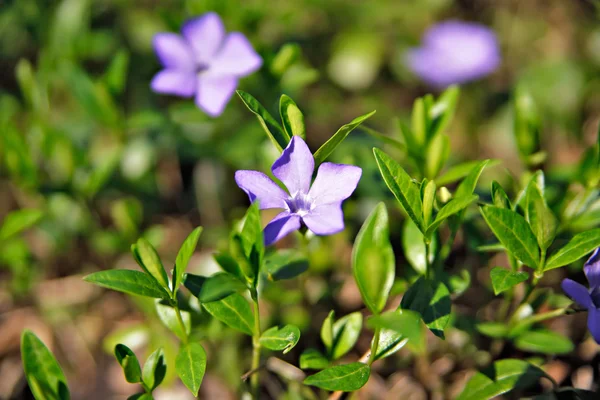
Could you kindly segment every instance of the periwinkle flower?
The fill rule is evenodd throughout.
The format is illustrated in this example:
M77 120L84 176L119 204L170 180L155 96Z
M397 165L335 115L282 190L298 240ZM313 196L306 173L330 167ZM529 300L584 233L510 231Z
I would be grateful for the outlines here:
M181 28L181 35L173 33L157 33L153 40L155 51L164 69L156 74L151 83L152 90L158 93L187 97L195 96L195 103L201 110L214 117L220 115L237 87L239 79L259 69L262 64L262 58L257 54L243 33L233 32L226 34L223 23L218 14L210 12L188 21Z
M314 158L305 142L299 136L293 136L289 144L272 166L273 175L285 185L289 193L283 190L265 174L257 171L241 170L234 173L237 185L248 194L251 202L258 200L261 209L284 209L264 229L265 244L269 245L300 228L302 221L315 235L329 235L342 231L344 227L342 201L348 198L355 190L362 174L361 168L355 166L325 162L320 165L315 180L310 186L314 169Z
M577 303L588 311L588 328L596 342L600 344L600 248L597 248L584 265L584 272L589 283L589 289L578 283L570 279L563 279L561 286L563 291Z
M438 24L429 29L424 36L422 46L410 50L407 55L407 62L411 70L423 80L434 87L443 88L453 84L458 84L478 79L491 73L497 68L501 60L497 39L493 31L483 25L456 21L447 21Z

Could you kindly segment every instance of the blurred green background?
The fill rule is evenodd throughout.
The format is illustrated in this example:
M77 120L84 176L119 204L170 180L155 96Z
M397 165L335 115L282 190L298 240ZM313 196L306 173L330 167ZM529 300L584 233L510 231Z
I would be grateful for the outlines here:
M593 143L600 113L600 3L581 0L472 0L282 1L250 0L246 1L0 0L0 217L20 208L40 210L34 227L0 242L0 398L21 398L24 386L19 366L18 337L24 327L34 328L58 355L73 387L74 397L94 399L121 398L132 389L122 378L117 364L104 351L119 339L174 347L176 343L155 317L152 303L103 292L81 281L81 276L95 270L133 266L128 247L142 234L152 241L166 260L173 260L180 243L196 225L206 227L193 268L204 273L217 269L210 256L213 250L226 245L228 229L249 204L244 193L236 187L232 174L237 168L267 170L277 154L254 117L235 95L221 118L211 119L195 108L193 101L154 94L148 84L160 66L150 44L154 33L178 30L185 20L211 10L220 14L228 31L243 31L264 59L263 69L241 81L240 88L252 94L275 115L280 94L291 95L305 115L308 143L314 151L342 125L357 116L377 110L366 126L388 135L398 135L394 119L408 119L413 99L431 91L406 69L403 52L419 44L423 32L434 23L449 19L480 22L495 30L501 43L502 65L492 76L463 86L457 114L449 130L451 149L449 165L471 159L496 158L503 162L484 176L483 187L493 178L506 182L524 170L513 136L512 96L516 87L528 89L539 108L543 123L540 145L547 155L544 165L554 179L567 181L586 148ZM365 171L356 195L346 204L347 232L317 241L308 281L313 309L301 303L296 282L274 287L265 297L279 304L267 310L272 319L296 324L309 331L313 318L317 327L331 307L351 311L361 301L348 285L349 253L352 238L376 202L390 196L378 177L370 148L384 145L358 128L332 156L332 161L357 164ZM242 337L206 320L202 335L211 338L208 373L202 398L233 398L248 359ZM400 223L391 232L398 239Z

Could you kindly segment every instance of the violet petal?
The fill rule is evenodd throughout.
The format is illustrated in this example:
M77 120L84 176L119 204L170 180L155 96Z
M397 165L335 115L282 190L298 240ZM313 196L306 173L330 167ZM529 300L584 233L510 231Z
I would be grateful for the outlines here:
M197 106L212 117L216 117L222 114L227 104L234 92L238 82L236 77L229 77L211 78L202 75L196 79L198 83L197 88L195 101Z
M167 94L188 97L194 95L196 88L196 76L192 73L169 69L165 69L157 73L153 78L150 85L152 90L157 93Z
M162 65L166 68L187 71L195 71L195 66L194 57L191 49L182 37L173 33L157 33L153 39L153 46L158 57Z
M290 233L300 228L300 216L291 214L287 211L284 211L276 216L264 229L264 234L265 244L267 246L276 242Z
M584 271L589 283L590 288L596 288L600 287L600 248L597 248L586 262L584 265Z
M256 171L244 170L240 170L235 173L235 180L238 186L248 194L251 202L258 200L259 202L260 209L279 208L285 208L288 195L264 173Z
M201 65L208 65L221 46L225 35L225 29L222 21L219 15L213 12L208 12L200 17L187 21L182 28L182 34L193 51L196 62Z
M338 203L347 198L353 193L357 186L361 176L362 172L361 168L355 166L325 162L319 168L315 179L308 195L312 198L315 205L322 205L332 203Z
M344 220L341 203L337 203L331 204L317 206L302 218L303 221L310 230L317 235L329 235L337 233L344 229Z
M590 295L587 289L582 285L570 279L564 279L561 284L563 291L572 299L582 307L589 309L594 308Z
M246 37L242 34L238 32L233 32L228 34L221 48L210 62L210 66L206 74L212 76L229 76L231 75L240 77L248 75L260 68L262 64L262 58L256 52Z
M292 197L298 192L306 194L309 190L314 168L314 159L310 150L304 141L299 136L293 136L290 142L280 157L275 162L272 167L272 171L275 176L285 184Z

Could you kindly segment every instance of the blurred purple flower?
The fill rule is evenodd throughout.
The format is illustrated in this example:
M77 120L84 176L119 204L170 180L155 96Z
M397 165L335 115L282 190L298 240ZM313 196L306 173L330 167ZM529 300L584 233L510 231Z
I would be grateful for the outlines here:
M563 279L561 286L563 291L577 303L588 311L588 328L596 342L600 344L600 248L597 248L586 262L584 266L584 272L589 283L589 290L582 285L570 279Z
M234 173L237 185L248 194L251 202L258 200L261 209L279 208L284 210L275 217L264 229L265 244L269 245L300 228L302 222L316 235L329 235L342 231L344 227L342 201L348 198L355 190L362 173L361 167L327 162L321 164L311 187L311 181L314 170L314 158L305 142L299 136L294 136L278 160L272 165L272 173L288 188L289 194L283 190L265 174L257 171L241 170Z
M153 45L156 53L164 69L156 74L151 83L152 90L159 93L188 97L195 95L196 105L212 117L220 115L233 94L239 79L259 69L262 64L262 60L245 36L237 31L226 34L221 18L215 12L209 12L184 24L181 30L182 35L171 33L159 33L154 36Z
M429 29L424 36L422 46L408 51L407 56L408 65L413 72L430 85L440 88L444 88L452 84L463 83L483 77L494 71L500 63L501 59L497 39L493 31L482 25L457 21L446 21L438 24Z

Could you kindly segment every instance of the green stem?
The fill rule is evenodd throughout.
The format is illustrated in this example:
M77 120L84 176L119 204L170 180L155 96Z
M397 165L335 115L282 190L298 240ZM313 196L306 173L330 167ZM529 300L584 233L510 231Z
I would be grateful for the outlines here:
M426 278L430 280L432 273L431 268L432 266L429 259L430 259L430 252L431 250L430 245L430 241L424 238L425 250L425 254L426 274Z
M182 340L183 344L186 345L188 344L188 335L187 330L183 321L183 319L179 308L177 304L177 302L174 307L175 309L178 322L182 330L183 335Z
M255 318L254 331L252 341L253 346L252 363L251 369L253 372L250 378L251 388L254 399L258 400L260 391L259 380L259 373L261 349L260 341L259 341L261 334L260 320L258 296L256 290L251 293L254 306L254 314Z
M381 328L377 327L374 332L373 341L372 339L370 354L368 363L369 367L375 360L375 358L378 348L378 343L380 339Z

